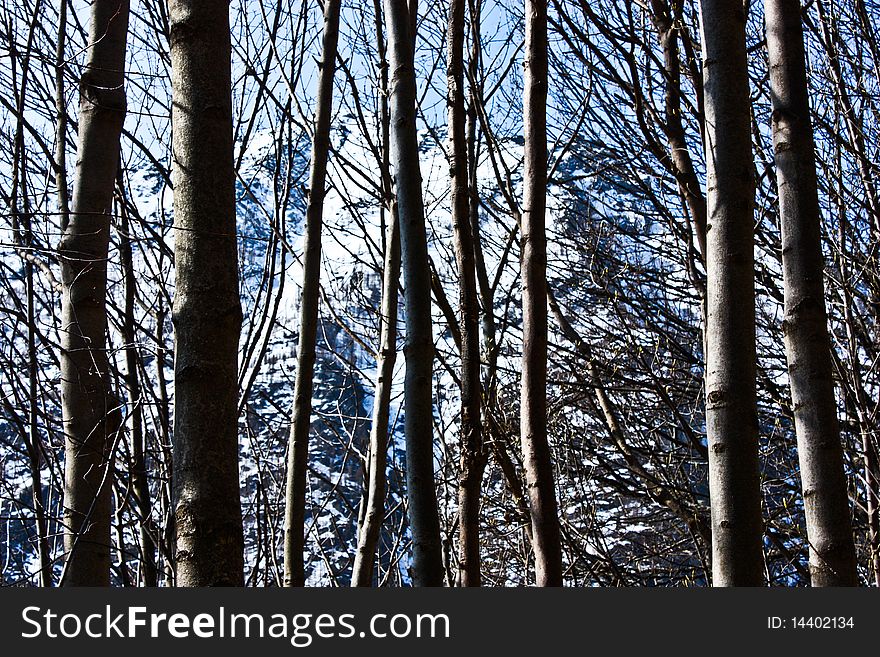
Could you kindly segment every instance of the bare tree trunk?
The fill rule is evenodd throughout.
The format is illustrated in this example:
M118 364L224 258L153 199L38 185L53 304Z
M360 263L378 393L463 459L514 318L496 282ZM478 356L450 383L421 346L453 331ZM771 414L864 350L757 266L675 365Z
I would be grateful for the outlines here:
M56 47L56 74L55 78L56 106L56 128L55 179L61 216L61 227L62 231L66 230L68 224L70 211L68 193L67 162L67 128L68 120L65 90L64 76L67 21L67 2L61 2L59 8L59 14L58 37Z
M369 587L372 582L374 559L384 517L386 470L391 393L396 355L398 304L398 288L400 281L400 243L399 222L396 203L392 197L390 170L390 120L388 102L388 69L380 0L373 0L375 17L376 39L380 72L380 118L382 145L382 187L383 199L380 214L384 226L386 206L390 206L391 222L388 226L384 257L382 299L380 313L380 336L377 360L377 371L369 446L369 460L366 466L367 496L359 530L351 584L358 587Z
M797 438L809 550L810 573L813 586L856 586L858 582L847 489L834 392L823 279L824 262L821 247L819 202L799 0L765 0L765 14L773 107L772 122L782 234L782 254L785 300L784 334Z
M133 262L131 227L127 210L123 208L120 231L120 254L124 272L125 298L123 328L126 358L126 379L130 408L128 414L131 420L132 464L131 478L139 529L140 571L144 586L153 587L158 586L156 559L156 547L152 522L152 511L145 455L142 395L138 373L139 357L135 332L135 306L136 284Z
M482 444L480 360L480 332L474 248L470 216L470 198L464 91L464 64L463 60L465 13L465 0L450 0L447 46L447 68L449 120L452 221L455 235L454 244L459 277L459 303L461 342L461 406L459 500L459 585L464 586L479 586L481 582L479 532L481 484L486 461Z
M115 420L109 386L106 340L107 319L106 308L107 263L112 199L118 165L119 139L126 111L124 76L129 0L96 0L91 8L89 57L80 82L80 106L79 137L72 211L58 249L62 268L62 408L65 436L64 548L67 555L62 584L109 586L110 560L110 457Z
M521 266L523 317L523 345L521 391L521 439L527 486L529 494L535 558L536 582L539 586L562 586L562 572L560 531L552 465L547 433L547 303L545 219L546 209L547 157L546 111L548 72L547 5L537 0L525 0L526 35L525 44L524 101L524 156L525 160Z
M692 220L701 258L705 258L706 250L706 200L692 161L682 118L681 95L681 67L679 57L679 26L682 19L682 0L652 0L652 19L658 34L660 44L664 52L664 65L666 72L665 116L670 158L679 189L686 202Z
M412 578L415 586L439 586L443 584L444 573L433 465L433 425L432 374L434 349L431 318L431 277L429 268L416 122L416 91L413 47L415 35L411 27L416 18L408 9L406 0L384 0L390 58L391 162L394 170L401 243L401 260L404 285L406 340L404 351L406 362L404 399L408 512L413 544Z
M762 529L757 427L753 209L754 191L744 13L741 0L703 0L704 87L705 91L708 225L707 236L707 293L706 420L709 449L709 474L713 547L713 584L717 586L760 586L763 582Z
M400 272L400 238L396 208L392 208L385 256L381 314L380 345L378 353L376 390L373 404L368 467L368 490L365 514L360 528L352 578L352 586L366 587L372 584L373 564L384 515L387 454L391 392L396 354L398 291Z
M547 434L547 240L544 227L547 201L547 4L534 0L525 0L526 38L523 113L523 129L525 137L525 165L523 203L521 273L522 280L523 328L522 385L520 407L520 433L532 521L532 546L535 552L535 580L538 586L562 586L562 555L553 471Z
M238 464L238 417L237 408L238 344L242 317L238 286L236 223L232 125L230 24L227 3L191 0L169 0L172 81L173 168L176 287L172 317L175 328L175 376L173 489L176 559L176 582L178 586L243 585L243 549Z
M294 393L294 406L287 463L287 485L284 533L284 586L303 586L305 580L303 550L304 542L306 479L313 384L320 291L321 236L328 156L330 145L330 127L340 14L340 0L325 0L324 7L323 55L320 69L311 162L303 263L303 280L301 300L297 365Z

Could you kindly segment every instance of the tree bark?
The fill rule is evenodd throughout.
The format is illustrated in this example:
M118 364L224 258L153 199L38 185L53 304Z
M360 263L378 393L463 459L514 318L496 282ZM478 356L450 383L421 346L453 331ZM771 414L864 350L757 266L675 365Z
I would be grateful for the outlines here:
M107 586L110 582L110 468L112 438L117 420L110 388L106 347L107 316L106 312L107 266L112 199L119 159L119 139L126 112L124 75L129 9L129 0L96 0L91 9L88 59L80 81L80 113L76 171L71 213L58 250L62 272L61 394L65 437L64 544L66 560L62 583L71 586Z
M547 5L536 0L525 0L526 37L525 42L524 105L524 156L525 160L521 263L523 318L523 344L521 390L521 440L530 507L535 558L536 583L540 586L562 586L562 572L560 531L551 457L547 433L547 303L545 217L546 211L547 159L546 109L548 77Z
M464 586L481 586L479 532L481 484L486 461L482 445L479 306L478 302L473 237L470 220L470 196L468 172L468 145L466 139L466 120L464 96L464 64L463 60L465 13L465 0L450 0L448 31L447 77L448 89L452 215L455 254L459 277L459 307L461 339L461 404L459 500L459 585Z
M284 586L303 586L305 581L304 562L304 541L308 448L311 415L320 287L321 243L322 221L330 140L330 129L340 14L340 0L325 0L324 7L323 53L320 68L311 160L303 262L303 279L300 312L298 354L294 393L294 404L287 463L287 488L284 533Z
M717 586L758 586L763 584L762 528L757 426L753 208L754 189L744 12L741 0L703 0L704 83L706 118L705 130L707 174L707 295L706 422L709 451L709 475L713 548L713 584Z
M408 9L406 0L384 0L390 67L389 93L391 112L391 162L394 172L401 240L401 259L404 288L406 340L404 351L406 362L404 393L404 428L406 443L406 477L409 520L413 544L412 580L415 586L442 586L444 575L439 520L434 478L432 376L434 347L431 318L431 277L429 269L416 120L416 91L413 47L415 35L411 27L415 18Z
M227 4L192 0L169 0L172 81L173 171L176 284L172 316L175 329L175 376L173 490L176 560L176 582L178 586L243 585L243 545L238 468L238 419L237 406L238 344L242 318L238 287L238 277L232 123L230 26Z
M765 0L766 31L773 108L772 123L781 226L785 306L783 328L797 439L809 549L810 575L813 586L856 586L858 581L847 488L836 408L824 291L818 191L799 0Z

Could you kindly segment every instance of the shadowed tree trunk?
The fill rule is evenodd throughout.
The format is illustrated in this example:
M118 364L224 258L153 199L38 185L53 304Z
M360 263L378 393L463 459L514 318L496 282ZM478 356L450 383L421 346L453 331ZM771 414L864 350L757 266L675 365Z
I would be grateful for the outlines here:
M481 485L486 461L482 446L479 307L477 289L473 237L470 221L470 196L468 172L468 145L466 141L466 120L464 96L464 67L463 60L465 13L465 0L450 0L447 65L451 187L454 245L459 277L459 305L461 340L461 406L459 500L459 585L464 586L479 586L481 582L479 531Z
M835 401L823 279L824 262L821 247L819 202L799 0L764 0L773 110L772 121L781 225L785 304L784 335L797 439L809 551L810 575L813 586L856 586L858 582L847 488Z
M390 66L389 97L391 112L391 163L393 168L401 239L401 260L404 288L406 340L404 351L406 362L404 393L404 428L406 444L406 475L408 514L413 544L412 578L415 586L439 586L443 584L444 573L433 465L433 425L432 374L434 350L431 317L431 277L429 268L416 122L416 90L413 52L415 15L410 13L406 0L384 0Z
M340 0L326 0L324 6L324 24L323 51L319 77L311 162L303 262L303 280L300 313L297 367L294 392L294 404L287 463L287 485L285 519L284 562L284 586L303 586L305 580L303 551L304 546L306 480L309 438L320 290L321 237L328 154L330 146L330 127L340 14Z
M118 423L118 413L110 391L106 347L107 316L106 312L107 264L112 200L119 160L119 139L126 112L124 73L129 10L128 0L96 0L91 8L88 59L80 81L79 141L71 213L58 249L62 274L61 391L65 438L64 543L66 559L62 583L71 586L109 586L110 556L111 473L108 467L112 454L112 439Z
M521 266L523 317L523 345L521 391L521 440L530 507L535 558L536 582L539 586L562 586L562 573L560 531L552 465L546 424L547 348L546 244L545 227L547 171L547 149L546 110L548 75L547 5L536 0L525 0L526 27L524 89L524 156L525 160Z
M238 280L231 88L231 48L228 3L191 0L170 0L169 5L172 82L173 167L176 286L172 316L175 329L175 374L173 496L176 560L176 582L178 586L243 586L243 543L239 486L237 413L238 347L242 315L238 288Z
M143 425L143 401L138 373L140 361L135 331L135 308L136 286L131 229L127 208L123 207L121 214L120 239L120 258L123 266L125 302L124 307L123 334L125 342L126 368L125 378L130 407L127 414L131 422L132 463L131 468L132 489L139 528L140 571L144 586L153 587L158 585L157 576L155 535L151 517L151 504L145 452L145 439ZM119 190L123 189L120 175ZM119 206L125 206L122 200Z
M713 551L713 585L718 586L760 586L763 582L761 498L759 477L756 390L756 352L753 219L754 187L750 124L750 102L745 39L745 16L741 0L703 0L705 120L707 179L707 293L706 420L709 449L709 474Z

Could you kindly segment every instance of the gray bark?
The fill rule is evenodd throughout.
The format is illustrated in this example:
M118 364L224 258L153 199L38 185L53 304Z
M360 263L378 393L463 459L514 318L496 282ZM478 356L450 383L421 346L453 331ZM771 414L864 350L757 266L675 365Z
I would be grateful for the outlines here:
M707 291L706 420L709 449L709 475L713 548L713 584L717 586L758 586L763 584L762 529L757 427L753 209L754 185L750 125L750 102L745 37L745 16L741 0L702 0L704 62L705 120L708 219L707 224Z
M300 313L297 367L294 391L294 403L287 462L287 484L284 535L284 586L304 586L304 552L305 507L309 433L310 429L320 290L321 241L322 221L330 140L330 124L340 16L340 0L325 0L324 7L323 51L319 77L310 173L303 261L303 278Z
M58 250L62 272L62 297L61 384L63 420L65 436L64 541L66 560L62 584L74 586L109 586L110 560L110 468L112 441L118 419L109 386L106 340L107 320L106 309L107 265L112 198L118 165L119 139L126 111L124 76L129 0L96 0L91 9L88 59L80 81L80 113L76 171L71 213Z
M242 317L238 287L238 277L232 125L230 27L227 3L171 0L169 5L172 82L173 168L176 286L172 316L175 329L175 376L173 490L176 560L176 582L178 586L243 585L243 546L238 469L238 415L237 410L238 344Z
M404 398L408 513L413 542L412 578L415 586L442 586L444 574L433 466L433 427L432 374L434 349L431 318L431 275L429 269L416 120L416 91L413 48L415 16L410 13L406 0L384 0L390 68L389 95L391 111L391 162L394 172L401 240L401 257L404 291L406 340L404 350L406 362Z
M529 498L535 558L536 583L540 586L562 586L562 572L560 531L552 465L547 433L547 302L545 217L546 211L547 159L546 109L548 76L547 5L536 0L525 0L526 29L524 87L524 196L522 222L521 263L523 322L523 343L520 414L522 452Z
M804 501L812 586L856 586L858 582L847 488L836 408L823 281L824 262L821 247L819 202L799 0L765 0L766 31L773 107L772 122L781 226L785 305L784 334Z

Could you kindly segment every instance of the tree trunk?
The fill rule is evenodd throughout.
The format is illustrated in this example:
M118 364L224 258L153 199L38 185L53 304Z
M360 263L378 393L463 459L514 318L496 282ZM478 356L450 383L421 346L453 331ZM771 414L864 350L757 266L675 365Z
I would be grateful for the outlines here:
M694 230L701 258L705 259L706 249L706 200L693 164L682 118L681 95L681 69L679 57L679 25L682 19L681 0L652 0L652 17L664 55L664 66L666 73L665 109L666 131L669 147L670 162L681 194L685 201L694 225Z
M61 342L62 408L65 436L64 546L66 557L63 585L109 586L110 560L110 462L116 411L110 394L106 345L107 316L106 312L107 264L111 209L119 155L119 139L126 111L124 75L129 8L129 0L96 0L91 9L89 57L81 78L79 134L72 211L59 246L62 274L62 338Z
M152 523L152 509L146 463L142 395L138 373L140 360L136 341L134 316L136 289L130 221L127 210L123 209L121 216L120 254L124 273L125 298L123 332L125 343L126 365L126 385L128 390L129 404L128 415L131 421L132 463L131 477L140 539L140 570L144 587L154 587L158 585L156 560L155 532Z
M525 0L526 37L525 43L524 104L524 155L525 159L521 265L523 318L523 345L521 391L521 439L527 486L529 493L536 575L536 583L540 586L562 586L562 573L560 531L552 465L547 433L547 303L545 215L546 211L547 159L546 109L548 73L547 5L536 0Z
M401 242L401 259L404 288L406 340L404 351L406 361L404 400L408 513L413 545L412 579L415 586L439 586L443 584L444 573L433 465L433 426L432 373L434 349L431 316L431 277L429 269L416 120L416 91L413 47L415 34L411 27L415 19L408 9L406 0L384 0L390 65L389 93L391 112L391 163L394 171Z
M470 220L470 197L468 173L468 145L466 139L466 120L464 96L464 69L463 60L465 13L465 0L450 0L447 67L449 119L452 220L454 231L454 245L459 277L459 305L461 340L461 406L459 500L459 585L464 586L479 586L481 582L479 532L481 484L486 461L482 446L479 308L478 302L473 237Z
M847 488L835 401L823 279L824 264L821 246L819 202L799 0L765 0L765 14L773 107L772 121L781 225L785 304L784 334L799 456L809 550L810 573L813 586L856 586L858 582Z
M384 227L386 207L390 207L391 222L388 226L384 257L382 297L380 315L380 340L377 358L377 370L369 445L369 460L366 467L367 494L359 531L351 584L357 587L369 587L372 582L374 560L384 517L386 470L391 393L396 355L398 304L398 288L400 281L400 243L399 222L396 203L392 199L389 144L390 120L388 102L388 69L380 0L373 0L380 75L380 116L382 147L382 205L380 209L381 223Z
M369 462L367 467L368 489L365 514L360 528L352 578L352 586L367 587L372 584L373 564L384 515L386 469L391 393L396 355L398 292L400 273L400 239L396 208L392 208L385 256L381 314L380 344L377 360L377 379L372 414L369 451Z
M320 291L321 236L328 156L330 145L330 127L340 14L340 0L326 0L324 4L324 33L322 61L319 65L320 69L310 172L303 264L303 280L300 313L297 367L294 392L294 404L287 463L287 486L285 520L284 561L285 565L284 586L303 586L305 581L304 564L304 542L306 479L313 384Z
M238 277L232 124L230 27L227 4L189 0L170 0L169 5L172 82L173 168L176 288L172 314L175 331L175 381L173 483L177 586L243 585L243 543L239 489L237 407L238 345L242 317L238 288Z
M756 352L753 219L754 187L744 13L741 0L703 0L704 87L705 91L708 226L707 231L707 287L706 424L709 447L709 473L713 551L713 582L715 586L758 586L763 584L762 530L756 395Z

